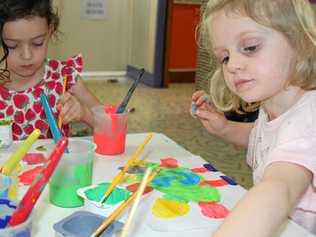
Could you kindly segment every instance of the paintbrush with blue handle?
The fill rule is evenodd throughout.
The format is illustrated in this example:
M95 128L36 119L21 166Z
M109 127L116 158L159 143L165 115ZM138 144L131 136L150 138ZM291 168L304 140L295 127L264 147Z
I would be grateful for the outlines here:
M129 101L134 91L142 77L145 71L142 67L142 69L140 71L138 78L137 78L129 89L127 93L127 94L122 102L119 106L116 111L116 113L122 113L124 112Z

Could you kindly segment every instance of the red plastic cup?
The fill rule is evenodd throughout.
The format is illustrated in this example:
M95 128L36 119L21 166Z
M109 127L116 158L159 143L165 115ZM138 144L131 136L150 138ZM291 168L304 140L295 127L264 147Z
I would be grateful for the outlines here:
M121 113L116 113L117 106L111 105L109 106L102 106L101 108L93 109L95 117L96 124L94 130L94 142L97 146L96 153L103 155L116 155L124 153L125 149L126 138L127 128L127 112Z

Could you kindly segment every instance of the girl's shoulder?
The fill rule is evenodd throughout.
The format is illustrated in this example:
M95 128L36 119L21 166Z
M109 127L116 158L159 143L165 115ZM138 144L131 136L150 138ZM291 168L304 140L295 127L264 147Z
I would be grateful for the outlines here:
M45 79L48 80L52 79L55 80L66 77L67 75L68 80L70 80L74 79L79 75L80 75L83 69L83 60L81 54L79 54L66 59L68 60L49 59L47 60L46 67L46 72Z
M283 114L278 118L274 121L263 123L265 130L269 132L273 131L276 133L280 143L299 138L306 137L314 137L316 134L316 91L307 91L303 96L292 108Z

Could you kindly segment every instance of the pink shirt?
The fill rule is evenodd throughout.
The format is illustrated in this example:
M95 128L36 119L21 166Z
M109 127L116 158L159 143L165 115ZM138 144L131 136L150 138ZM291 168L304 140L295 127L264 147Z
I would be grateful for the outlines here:
M261 181L265 168L272 163L278 161L288 162L303 166L313 174L313 178L312 182L290 216L291 219L311 232L316 234L316 148L316 91L310 91L305 93L301 99L289 110L274 120L268 122L267 115L262 108L260 109L259 116L250 135L247 157L247 162L253 170L253 178L255 184Z
M29 134L36 128L41 130L40 138L50 138L52 137L40 99L40 94L44 92L47 96L51 107L56 118L58 118L58 112L56 106L62 95L63 87L63 77L67 75L67 83L66 88L69 89L75 84L78 75L82 70L82 58L80 54L65 61L62 61L51 59L46 62L44 76L42 80L34 86L23 91L17 91L9 90L5 87L0 85L0 119L4 118L13 120L12 131L14 140L22 140L28 137ZM69 128L66 124L62 129L63 135L68 135Z

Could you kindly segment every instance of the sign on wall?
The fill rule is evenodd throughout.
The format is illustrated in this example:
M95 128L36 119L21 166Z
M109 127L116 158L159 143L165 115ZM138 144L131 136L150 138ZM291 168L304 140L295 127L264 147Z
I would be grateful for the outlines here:
M107 1L105 0L81 0L81 17L85 19L106 19L107 15Z

